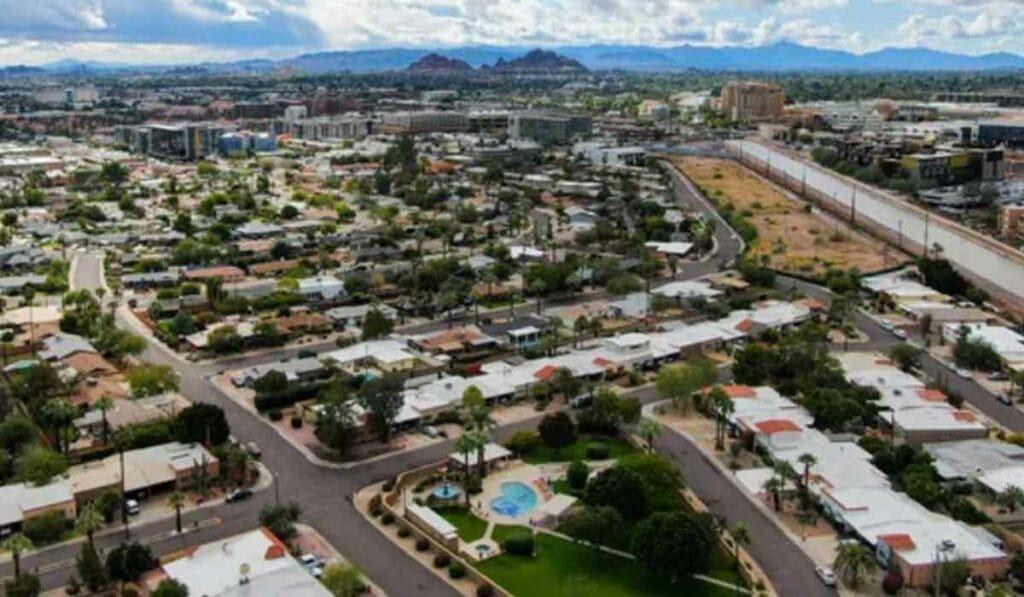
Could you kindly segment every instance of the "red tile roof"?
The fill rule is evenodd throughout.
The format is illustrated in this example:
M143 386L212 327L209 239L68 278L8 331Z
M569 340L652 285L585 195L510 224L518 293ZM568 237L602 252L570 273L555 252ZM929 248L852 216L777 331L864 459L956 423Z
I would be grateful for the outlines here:
M795 303L805 306L812 310L817 311L824 311L826 307L824 303L816 299L810 298L806 298L795 301Z
M887 534L887 535L878 535L879 540L884 541L891 549L899 551L906 551L915 549L916 546L911 536L907 534Z
M546 381L550 379L558 370L560 368L550 364L541 368L534 373L534 377L542 381Z
M275 534L265 527L261 527L261 530L267 539L273 544L267 548L264 558L267 560L279 559L287 554L287 548Z
M977 418L975 414L970 411L961 410L953 412L953 417L957 420L963 422L976 422Z
M736 324L735 329L741 332L749 332L755 327L756 323L754 320L749 319L745 319Z
M725 393L732 398L756 398L756 391L752 387L745 385L726 385L721 387Z
M947 396L942 391L934 389L921 389L916 392L920 398L924 400L938 402L944 402L947 400Z
M800 431L800 427L792 421L787 419L769 419L756 423L755 426L762 432L771 435L779 432L788 431Z

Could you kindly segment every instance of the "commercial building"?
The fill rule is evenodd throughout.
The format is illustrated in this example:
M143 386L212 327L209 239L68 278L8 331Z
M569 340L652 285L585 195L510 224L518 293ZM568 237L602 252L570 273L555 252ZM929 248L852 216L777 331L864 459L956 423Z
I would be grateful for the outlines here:
M987 145L1004 145L1011 148L1020 148L1024 147L1024 121L992 121L978 124L978 142Z
M296 139L315 141L325 139L343 139L360 140L373 133L375 121L368 117L357 115L346 115L342 116L324 116L309 118L288 118L275 120L270 123L270 131L276 135L288 135ZM288 108L300 108L304 110L306 106L292 106Z
M186 123L184 124L150 124L139 126L120 126L115 129L115 140L128 146L131 151L169 160L182 161L192 161L206 157L216 152L220 138L224 132L222 127L205 123Z
M382 115L382 131L389 133L405 133L414 134L420 133L463 132L469 129L469 117L463 112L431 110L433 111L407 111L386 113Z
M722 113L732 120L753 122L763 120L776 119L782 116L785 103L785 94L780 86L758 82L730 82L723 87L720 98L720 105Z
M509 135L513 138L526 138L542 143L566 143L575 137L589 135L592 127L591 119L587 116L534 111L527 111L514 114L509 127Z

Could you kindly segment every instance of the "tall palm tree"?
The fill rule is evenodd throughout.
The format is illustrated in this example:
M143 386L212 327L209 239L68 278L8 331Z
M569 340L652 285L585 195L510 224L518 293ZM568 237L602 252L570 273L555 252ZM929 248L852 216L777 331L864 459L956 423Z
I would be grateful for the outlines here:
M94 407L98 408L101 412L103 428L103 443L107 444L109 437L109 425L107 417L107 411L114 407L115 403L111 397L107 395L104 395L94 403Z
M95 532L101 529L105 521L104 516L93 503L89 503L82 509L76 522L76 529L80 532L85 533L90 549L95 549L94 538Z
M833 564L834 570L844 583L855 589L860 585L865 574L872 572L877 569L878 565L872 552L862 544L839 544L838 552Z
M654 452L653 441L662 433L663 429L662 425L658 422L652 419L643 418L638 423L635 430L636 434L643 438L647 445L649 451Z
M454 447L457 452L463 455L464 461L464 476L463 491L466 507L470 508L470 501L468 488L469 484L471 466L469 455L476 450L476 441L471 432L464 432L456 442Z
M725 434L728 422L728 416L735 412L735 406L731 398L721 388L717 388L712 393L713 407L716 417L716 450L723 450L724 446Z
M772 498L774 509L777 513L781 511L781 493L784 485L777 476L772 476L763 483L762 487Z
M803 489L805 493L809 493L809 482L810 468L818 462L817 458L811 453L803 453L797 459L799 463L803 465L802 482Z
M540 315L542 308L542 296L547 289L547 287L544 281L540 279L534 279L529 285L529 291L535 295L536 303L536 311L537 315Z
M14 573L14 578L16 582L20 580L21 571L20 562L20 558L23 553L34 548L32 540L20 533L16 533L7 539L3 544L4 549L10 552L12 558Z
M168 497L167 504L175 510L176 522L176 531L179 535L182 531L182 522L181 511L185 504L185 496L178 491L175 491Z

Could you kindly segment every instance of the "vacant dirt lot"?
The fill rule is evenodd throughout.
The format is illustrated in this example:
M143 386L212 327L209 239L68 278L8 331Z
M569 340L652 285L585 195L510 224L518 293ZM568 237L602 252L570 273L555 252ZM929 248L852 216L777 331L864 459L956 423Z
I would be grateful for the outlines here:
M809 204L791 199L778 188L747 168L733 161L698 157L686 157L675 160L678 167L720 207L730 204L757 229L758 236L749 253L762 261L767 258L772 268L810 275L820 275L830 268L848 269L856 268L862 272L876 271L896 264L900 259L893 249L886 250L884 244L851 229L844 223L816 209L809 211Z

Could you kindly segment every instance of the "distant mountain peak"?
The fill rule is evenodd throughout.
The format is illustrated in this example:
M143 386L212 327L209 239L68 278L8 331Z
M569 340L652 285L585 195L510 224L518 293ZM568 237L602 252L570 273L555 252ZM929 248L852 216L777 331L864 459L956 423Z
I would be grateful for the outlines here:
M550 50L534 49L522 56L510 60L498 59L493 68L497 72L514 72L529 73L552 72L568 73L575 72L587 72L587 68L577 60L559 54Z
M410 72L425 73L447 73L470 72L473 70L472 66L463 60L447 57L434 52L431 52L408 66L406 70Z

